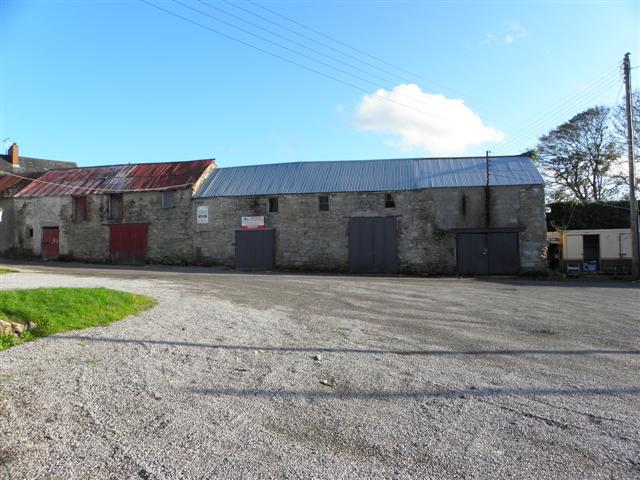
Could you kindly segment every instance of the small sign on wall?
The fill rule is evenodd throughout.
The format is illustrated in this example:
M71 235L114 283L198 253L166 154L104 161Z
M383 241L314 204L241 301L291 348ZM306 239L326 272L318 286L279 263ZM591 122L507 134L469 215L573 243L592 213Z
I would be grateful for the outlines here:
M241 219L241 229L264 229L264 216L243 216Z
M209 215L208 206L198 206L197 209L197 224L208 224L209 222Z

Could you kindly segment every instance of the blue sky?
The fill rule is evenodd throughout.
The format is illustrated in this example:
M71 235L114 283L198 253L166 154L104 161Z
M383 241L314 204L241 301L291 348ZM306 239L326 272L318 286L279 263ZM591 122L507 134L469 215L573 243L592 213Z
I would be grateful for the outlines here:
M219 166L298 161L482 154L488 149L497 154L518 153L536 142L537 137L583 109L597 103L613 104L620 91L621 80L616 67L625 52L631 52L632 65L640 65L640 2L502 2L256 0L259 4L344 43L338 44L247 1L236 2L255 16L222 1L147 0L158 6L319 72L315 73L182 20L137 0L1 1L1 111L0 140L16 141L24 155L74 161L82 165L217 158ZM300 52L305 58L193 11L197 9ZM221 9L282 35L275 36L212 8ZM314 52L288 42L287 37L312 48ZM293 33L291 29L312 38L315 42ZM320 74L352 84L348 86ZM640 70L634 70L635 87Z

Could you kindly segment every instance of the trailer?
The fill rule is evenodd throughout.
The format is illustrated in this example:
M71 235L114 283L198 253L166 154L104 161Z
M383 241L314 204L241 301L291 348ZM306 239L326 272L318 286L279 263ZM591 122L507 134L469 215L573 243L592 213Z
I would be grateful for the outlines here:
M631 241L631 229L590 229L588 230L567 230L558 232L553 238L557 239L560 248L561 268L568 273L574 272L631 273L632 252Z

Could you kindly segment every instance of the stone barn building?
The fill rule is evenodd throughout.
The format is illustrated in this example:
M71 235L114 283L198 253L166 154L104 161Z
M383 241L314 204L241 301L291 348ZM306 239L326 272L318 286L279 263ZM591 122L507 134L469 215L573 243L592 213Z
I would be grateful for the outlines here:
M0 255L12 255L17 251L15 229L15 212L13 196L30 183L42 175L45 170L76 167L76 163L20 156L18 145L14 143L9 149L7 154L0 154Z
M69 259L94 262L134 264L151 263L188 263L192 260L191 217L192 193L215 167L214 159L183 162L117 165L109 166L76 168L48 171L17 193L13 199L15 206L15 241L20 254L48 259Z
M544 181L528 156L500 156L487 159L483 157L316 162L275 164L216 169L199 188L193 200L193 244L195 261L241 268L273 268L372 273L469 274L506 274L540 271L545 267L541 252L546 244Z
M19 176L9 175L0 172L0 255L11 255L15 249L15 212L13 196L36 178L42 175L42 173L24 173Z

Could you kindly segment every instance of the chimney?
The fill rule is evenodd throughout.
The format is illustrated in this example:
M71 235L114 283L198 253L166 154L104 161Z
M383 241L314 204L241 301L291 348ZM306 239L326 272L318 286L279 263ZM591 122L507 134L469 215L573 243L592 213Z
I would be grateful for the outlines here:
M9 149L8 152L11 158L11 164L15 167L19 167L20 164L19 159L19 151L17 143L13 143Z

